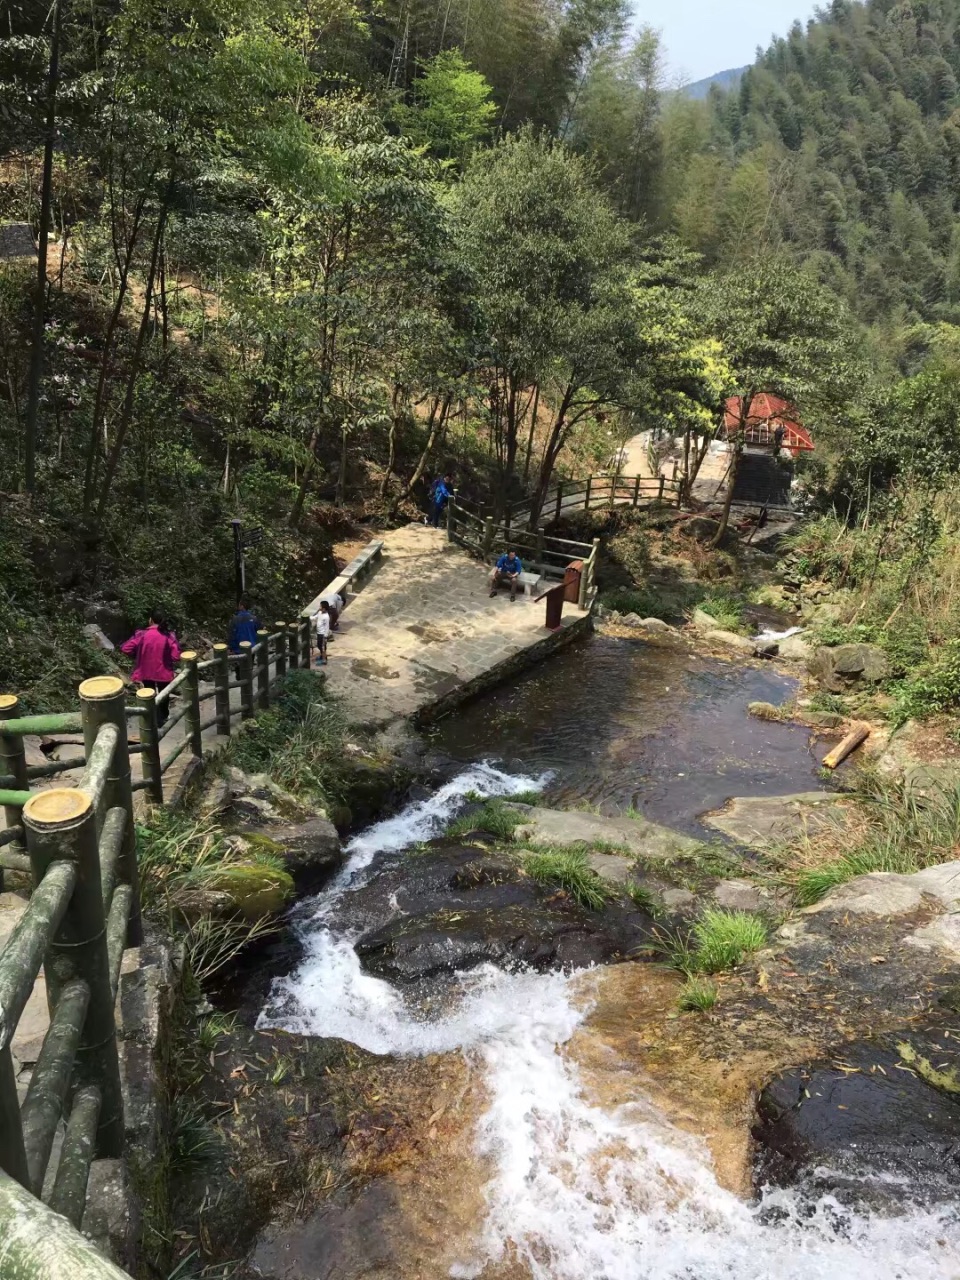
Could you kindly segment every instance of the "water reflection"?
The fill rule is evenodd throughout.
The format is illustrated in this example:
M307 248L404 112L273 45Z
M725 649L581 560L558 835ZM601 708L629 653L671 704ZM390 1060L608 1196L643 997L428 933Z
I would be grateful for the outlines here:
M807 730L794 725L763 722L749 716L746 709L753 700L782 704L796 693L796 682L767 667L742 667L681 651L598 635L567 650L441 723L435 733L436 746L460 762L490 757L527 772L554 771L555 777L544 798L565 807L587 802L610 814L634 807L653 820L702 835L696 818L736 795L786 794L819 788L816 757Z

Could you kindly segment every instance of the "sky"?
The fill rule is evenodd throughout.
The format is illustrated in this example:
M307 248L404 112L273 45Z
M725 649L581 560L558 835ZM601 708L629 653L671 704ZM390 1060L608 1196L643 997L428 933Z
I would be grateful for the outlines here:
M636 0L635 16L638 23L661 29L671 74L683 73L684 79L695 81L721 71L752 63L757 45L766 46L773 34L784 35L797 17L804 21L814 12L814 0Z

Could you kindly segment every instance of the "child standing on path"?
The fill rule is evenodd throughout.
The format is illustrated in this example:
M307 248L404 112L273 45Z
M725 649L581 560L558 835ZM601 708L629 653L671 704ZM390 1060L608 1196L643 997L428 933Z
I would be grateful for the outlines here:
M173 680L175 673L173 665L181 657L177 639L168 626L162 613L158 610L152 610L149 616L148 627L137 632L121 646L121 651L136 658L131 678L134 682L158 692ZM157 724L162 725L166 722L169 712L168 699L157 706Z
M331 627L331 615L329 603L325 600L321 602L319 611L313 620L316 627L316 636L318 655L315 665L326 665L327 659L327 645Z

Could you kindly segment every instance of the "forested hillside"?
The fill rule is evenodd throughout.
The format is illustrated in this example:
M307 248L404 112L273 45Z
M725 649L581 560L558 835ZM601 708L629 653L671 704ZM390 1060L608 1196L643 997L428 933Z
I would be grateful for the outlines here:
M689 162L674 215L690 244L714 260L753 251L758 239L800 255L869 323L879 326L891 355L908 354L915 320L956 322L960 317L960 185L957 178L960 161L960 7L952 0L911 2L834 0L806 30L796 23L787 37L774 43L731 94L713 94L696 156Z
M771 391L794 401L831 463L821 494L857 512L911 467L951 476L960 294L956 198L960 3L836 5L821 20L772 47L735 90L697 103L665 88L657 34L634 25L625 0L388 0L374 8L349 0L95 0L14 0L0 36L0 223L27 224L47 265L8 249L0 265L0 447L4 461L0 526L0 686L30 689L39 704L93 663L80 624L98 602L134 624L155 604L195 638L220 631L232 601L231 516L265 528L250 574L265 613L285 611L328 566L332 540L353 521L388 522L422 509L429 478L451 469L467 496L540 498L553 474L604 467L627 438L651 426L682 438L687 493L729 395L740 395L745 423L753 395ZM944 444L935 467L923 447L931 429Z

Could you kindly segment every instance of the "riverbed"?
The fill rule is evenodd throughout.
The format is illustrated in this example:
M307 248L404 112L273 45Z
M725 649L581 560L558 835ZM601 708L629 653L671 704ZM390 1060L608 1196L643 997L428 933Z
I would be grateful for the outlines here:
M508 771L547 774L543 802L561 808L593 806L608 816L633 808L649 819L689 834L703 835L698 816L721 807L731 797L798 793L819 789L818 766L828 747L812 740L809 730L792 723L761 723L747 714L750 702L787 703L797 694L797 682L770 666L734 664L687 651L596 635L562 652L442 722L432 734L436 749L458 762L491 759Z

